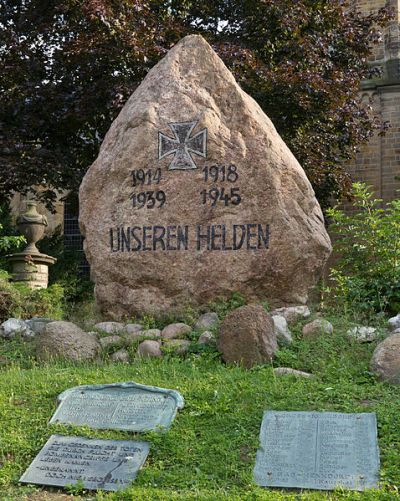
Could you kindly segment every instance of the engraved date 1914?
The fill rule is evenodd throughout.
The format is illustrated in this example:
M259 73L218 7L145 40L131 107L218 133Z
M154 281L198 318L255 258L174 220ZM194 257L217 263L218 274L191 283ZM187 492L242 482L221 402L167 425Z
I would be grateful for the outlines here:
M136 193L135 191L131 193L130 198L132 201L132 207L138 209L148 209L161 208L166 202L166 195L164 191L160 190L149 190ZM134 188L148 186L161 183L162 173L160 168L155 169L136 169L131 171L132 185Z

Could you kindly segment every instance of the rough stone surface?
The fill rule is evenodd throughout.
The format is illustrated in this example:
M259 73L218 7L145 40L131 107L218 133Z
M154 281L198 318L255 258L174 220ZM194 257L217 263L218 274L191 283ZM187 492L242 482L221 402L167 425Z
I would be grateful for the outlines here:
M33 331L35 335L43 332L47 324L54 321L55 320L48 318L34 317L30 319L25 321L27 326Z
M161 330L157 329L147 329L140 332L140 335L144 337L153 339L156 338L160 338L161 336Z
M349 338L361 343L366 342L371 342L376 340L379 336L379 332L376 328L372 327L364 326L357 326L348 330L347 334Z
M290 368L284 367L274 368L274 374L278 376L287 375L293 375L297 377L309 378L313 378L314 376L315 375L309 373Z
M400 333L400 328L397 328L397 329L393 331L393 335L394 334Z
M101 349L99 342L93 334L82 331L78 326L70 322L60 321L56 321L48 324L42 334L37 337L36 353L38 360L48 360L54 358L63 358L74 361L87 360L95 359L99 353Z
M392 334L379 344L376 348L373 354L370 365L371 371L377 374L380 380L389 382L395 384L400 384L400 334Z
M219 320L217 313L213 312L208 312L201 315L196 322L194 326L194 330L200 331L204 331L210 329L214 327L218 324Z
M27 338L31 338L35 336L35 332L29 328L24 320L14 318L10 318L1 324L1 328L0 332L2 337L10 339L20 335L21 336Z
M117 322L113 322L109 321L110 322L102 322L98 323L94 326L95 328L104 332L111 335L115 334L119 334L124 332L126 327L125 324Z
M137 339L142 339L144 338L143 333L143 331L136 331L138 332L133 332L125 335L124 337L126 345L129 346L137 342L139 340Z
M199 337L198 342L199 344L212 345L216 343L216 339L214 334L213 333L209 331L204 331Z
M272 319L274 323L277 340L279 344L292 344L292 336L290 331L286 320L284 316L278 315L272 315Z
M261 305L247 305L234 310L226 316L221 325L217 346L222 355L223 360L228 363L241 363L244 367L249 368L254 365L268 363L272 361L274 354L278 349L276 338L274 324L270 316Z
M164 346L168 348L172 348L174 352L180 355L184 355L188 352L188 348L191 343L190 341L182 339L169 339L164 342Z
M151 357L155 357L159 358L162 357L162 354L160 346L161 346L159 342L158 341L150 340L146 340L141 343L140 344L138 348L137 353L140 357L146 358Z
M393 317L388 320L389 329L393 331L398 329L399 327L400 329L400 313Z
M187 334L191 332L191 327L183 323L175 323L167 326L163 329L161 333L161 337L167 339L171 339L184 338Z
M110 358L113 362L122 363L129 363L129 358L130 360L129 354L125 349L121 349L111 355Z
M317 337L323 334L333 334L333 327L331 323L325 319L321 318L318 318L313 321L307 324L303 328L302 332L304 338L311 337Z
M112 347L120 347L124 344L124 340L123 338L119 336L113 335L114 336L110 336L104 337L99 339L99 342L102 348L106 350Z
M135 324L127 324L125 327L125 331L127 334L131 334L139 332L143 330L143 328L141 324L133 323Z
M271 313L272 316L277 316L275 315L283 316L286 320L288 324L292 324L298 321L309 317L311 313L307 305L299 305L297 306L282 307L274 310Z
M202 305L217 297L228 298L237 291L249 301L268 300L272 305L305 304L310 287L314 286L331 251L331 244L325 229L321 210L305 173L258 104L240 88L222 61L201 36L192 34L180 41L149 73L127 102L105 137L98 157L86 174L80 188L80 225L84 236L85 252L90 264L97 302L102 312L113 319L145 313L161 314L167 311L184 309L187 303ZM218 181L206 175L204 168L219 165ZM152 170L144 186L136 174L139 169ZM219 200L210 191L214 186L220 190ZM231 165L233 174L223 181L223 165L226 176Z

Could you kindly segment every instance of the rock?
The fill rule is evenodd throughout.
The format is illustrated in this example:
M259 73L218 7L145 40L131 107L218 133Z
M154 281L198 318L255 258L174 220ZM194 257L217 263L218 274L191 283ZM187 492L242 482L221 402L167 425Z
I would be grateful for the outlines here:
M110 336L104 337L99 339L99 342L103 350L107 350L112 347L120 347L124 344L124 340L122 337L114 335L115 336Z
M376 328L372 327L362 326L357 326L347 331L347 335L349 338L361 343L374 341L379 337L379 332Z
M21 336L25 338L31 338L35 336L35 332L28 327L27 323L23 320L14 318L10 318L1 324L2 329L1 330L1 334L3 338L11 339L17 336Z
M371 360L370 367L371 371L377 374L378 378L382 381L386 381L395 384L400 384L400 334L392 334L383 341L379 343L374 352Z
M146 340L141 343L140 344L138 348L137 353L140 357L146 358L151 357L158 357L158 358L162 357L162 354L160 346L161 346L159 342L158 341L150 340Z
M174 352L180 355L182 355L186 354L191 343L190 341L181 339L169 339L165 341L164 345L167 349L171 349L172 348Z
M121 349L111 355L110 358L113 362L122 363L129 363L129 358L130 360L129 354L125 349Z
M110 335L123 333L126 329L126 325L118 322L113 322L109 321L107 322L103 322L97 323L94 327L97 329Z
M47 324L54 321L53 319L47 318L38 317L34 317L30 319L25 321L26 325L33 331L35 335L37 334L41 334L44 330Z
M93 334L85 332L71 322L59 321L48 323L42 334L39 334L37 338L36 352L38 360L49 360L53 358L61 358L73 361L77 361L92 360L96 358L100 352L101 347L97 339Z
M309 373L290 368L284 367L274 368L274 374L277 376L288 375L292 375L297 377L310 378L314 378L314 375Z
M202 314L197 321L194 326L194 330L200 331L204 331L212 328L218 325L219 319L217 313L213 312L209 312Z
M192 331L191 327L183 323L175 323L167 326L162 330L161 335L162 338L169 339L183 338L189 333Z
M143 330L143 329L142 325L134 323L135 324L127 324L125 327L125 331L127 334L131 334L139 332Z
M397 329L392 332L394 334L400 333L400 328Z
M396 330L400 328L400 313L393 317L388 320L389 329L392 331Z
M210 331L205 331L200 335L198 340L198 344L212 345L216 343L216 339L214 334Z
M152 69L127 102L105 137L98 157L86 173L80 188L80 222L85 248L95 286L96 301L103 314L113 319L147 313L157 315L173 311L183 311L190 302L194 307L206 304L217 297L228 298L235 292L242 294L248 302L266 300L271 304L306 304L309 289L316 284L332 249L320 207L304 171L258 104L240 88L227 68L208 43L198 34L184 38Z
M284 307L273 310L270 314L273 316L283 316L286 320L288 324L292 324L298 322L298 321L309 317L311 313L307 305L299 305L297 306Z
M285 344L287 345L292 343L292 336L287 323L285 317L278 315L272 315L272 319L274 323L276 335L278 343Z
M241 307L229 313L222 322L217 343L218 348L222 355L223 360L228 363L241 363L244 367L249 368L257 364L262 364L271 362L275 353L278 349L274 325L272 319L262 306L253 304Z
M134 332L127 334L125 334L124 337L126 345L129 346L135 343L140 339L144 339L143 332L144 331L136 331L138 332Z
M305 325L302 331L304 339L305 338L317 337L323 334L333 334L333 328L332 324L328 321L322 318L318 318L313 321Z
M161 336L161 331L158 329L148 329L140 332L140 334L142 337L154 339L155 338L160 338Z

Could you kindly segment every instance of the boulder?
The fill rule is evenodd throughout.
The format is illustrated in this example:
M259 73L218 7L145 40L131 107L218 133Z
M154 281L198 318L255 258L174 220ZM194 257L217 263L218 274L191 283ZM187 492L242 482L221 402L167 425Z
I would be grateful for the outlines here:
M390 330L393 331L400 329L400 313L393 317L388 320L388 325Z
M129 354L125 349L121 349L117 351L110 356L110 360L117 363L129 363L130 357L129 358Z
M49 360L55 358L60 358L75 361L94 360L101 351L101 347L95 335L84 331L71 322L57 321L47 324L43 333L37 336L36 355L39 360Z
M370 367L371 371L375 373L381 381L386 381L395 384L400 384L400 334L392 334L383 341L379 343L374 352L371 360Z
M379 336L379 332L376 328L372 327L364 326L357 326L353 328L348 330L346 334L351 339L361 343L375 341Z
M138 348L137 353L140 357L147 358L155 357L158 358L162 358L161 345L158 341L150 340L146 340L141 343L140 344Z
M275 330L278 343L287 345L292 343L292 336L290 331L286 320L284 316L278 315L272 315L272 319L274 323Z
M217 346L222 355L223 360L228 363L237 363L249 368L257 364L263 364L271 362L275 353L278 349L274 325L272 318L261 305L251 304L239 308L229 313L222 322L218 339Z
M191 327L183 323L175 323L167 326L163 329L161 333L161 337L167 339L171 339L184 338L186 335L192 331Z
M284 367L274 368L274 374L277 376L288 375L292 375L296 377L309 378L314 378L314 375L309 373L290 368Z
M188 303L195 307L207 304L218 297L228 299L237 291L250 302L268 300L270 304L305 304L310 290L318 281L331 250L330 240L325 228L323 214L304 171L259 105L241 89L230 72L208 43L199 35L189 35L176 44L159 63L152 68L127 102L105 136L98 157L86 173L80 188L80 225L84 238L85 253L90 264L97 303L104 316L116 319L149 313L159 315L173 311L184 311Z
M199 336L198 343L198 344L213 345L215 345L216 341L215 335L210 331L205 331Z
M152 339L161 337L161 330L157 329L148 329L140 331L140 335L143 337Z
M175 353L179 355L183 355L186 354L191 343L190 341L182 339L169 339L164 342L164 346L168 349L172 349Z
M33 331L35 335L43 332L47 324L54 321L53 319L47 318L38 317L34 317L30 319L25 321L26 325L28 326L31 331Z
M305 338L312 338L317 337L323 334L333 334L333 327L331 323L325 319L321 318L318 318L313 321L305 325L302 330L303 336Z
M283 316L286 320L288 324L293 324L299 321L309 317L311 313L307 305L299 305L297 306L282 307L274 310L270 314L273 316Z
M121 347L124 343L124 339L122 337L114 335L115 336L110 336L104 337L99 339L99 343L101 346L103 350L107 350L111 348Z
M125 327L125 331L127 334L131 334L139 332L143 330L143 328L141 324L134 323L132 324L127 324Z
M209 330L210 329L218 325L219 319L217 313L213 312L208 312L201 315L196 322L194 326L194 330L201 331Z
M109 322L103 322L97 323L94 327L99 330L106 333L111 335L115 334L119 334L124 332L126 328L125 324L117 322L107 321Z
M21 336L25 338L33 338L35 335L35 331L31 330L26 321L19 319L14 318L10 318L1 324L0 335L5 338L11 339L17 336Z

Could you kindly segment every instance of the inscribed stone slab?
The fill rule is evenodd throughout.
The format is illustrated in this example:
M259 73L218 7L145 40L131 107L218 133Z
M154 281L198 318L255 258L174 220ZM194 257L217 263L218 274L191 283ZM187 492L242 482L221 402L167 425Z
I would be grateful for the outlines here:
M121 440L102 440L56 435L52 435L45 445L22 476L19 482L63 487L81 482L86 489L101 489L109 491L115 491L126 488L136 477L139 470L144 463L149 452L150 444L146 442L141 442Z
M376 415L371 413L355 414L347 414L324 412L285 412L265 411L260 434L260 448L257 453L256 464L254 471L255 482L260 486L332 490L337 487L361 491L368 488L376 488L379 475L379 452L377 442Z
M92 428L103 429L118 429L136 432L165 429L169 428L178 410L184 407L184 400L178 391L137 384L133 382L120 383L101 385L84 385L68 389L59 395L58 399L60 403L50 422L54 423L58 422L77 425L86 425Z

